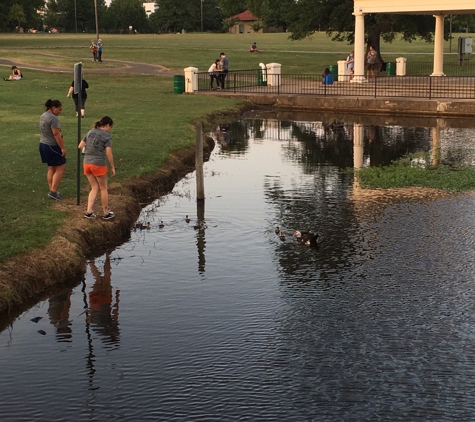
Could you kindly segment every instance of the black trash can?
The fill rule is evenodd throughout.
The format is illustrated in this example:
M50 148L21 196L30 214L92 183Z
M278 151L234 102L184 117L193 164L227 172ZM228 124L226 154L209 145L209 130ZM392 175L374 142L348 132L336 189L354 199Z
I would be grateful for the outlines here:
M181 94L185 92L185 79L183 75L174 75L174 93L177 94Z
M333 81L337 81L338 79L338 66L336 65L329 65L328 68L333 77Z

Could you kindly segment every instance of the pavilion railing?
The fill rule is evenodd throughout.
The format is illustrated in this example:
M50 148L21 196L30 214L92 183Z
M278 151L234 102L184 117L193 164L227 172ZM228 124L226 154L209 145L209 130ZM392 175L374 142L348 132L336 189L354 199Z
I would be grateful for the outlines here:
M260 69L245 70L231 71L225 76L223 91L238 93L273 94L281 95L288 94L330 96L384 97L405 97L435 99L475 99L475 76L390 76L380 71L375 78L368 79L363 75L354 75L351 81L348 75L334 75L335 81L332 85L322 84L322 75L312 74L268 74ZM210 76L207 72L198 72L198 91L211 91ZM216 80L213 89L217 89Z

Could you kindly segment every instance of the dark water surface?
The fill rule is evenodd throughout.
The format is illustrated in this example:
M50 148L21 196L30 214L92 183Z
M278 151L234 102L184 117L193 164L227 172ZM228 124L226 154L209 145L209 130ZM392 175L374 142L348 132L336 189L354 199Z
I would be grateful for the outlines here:
M421 152L442 162L474 164L474 130L458 123L441 121L365 121L362 117L332 119L317 115L292 117L263 114L223 126L214 134L220 142L205 167L206 207L196 207L194 174L182 180L171 194L144 208L140 221L152 223L150 229L132 231L130 241L89 263L84 284L58 292L20 315L0 335L1 419L8 421L219 421L354 421L475 420L475 228L473 195L428 195L418 191L368 193L361 190L345 167L386 164L406 153ZM297 247L291 238L294 229L316 229L323 237L318 248ZM276 224L287 235L283 241L274 232ZM198 215L204 220L204 228L194 230Z

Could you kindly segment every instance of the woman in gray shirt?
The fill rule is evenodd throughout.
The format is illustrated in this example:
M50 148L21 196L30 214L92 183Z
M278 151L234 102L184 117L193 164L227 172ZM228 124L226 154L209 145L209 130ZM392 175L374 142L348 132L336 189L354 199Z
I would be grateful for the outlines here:
M46 110L40 117L40 139L39 150L42 162L47 164L48 168L47 175L47 180L49 187L49 191L48 196L53 199L58 200L62 199L58 189L65 171L66 157L65 145L58 116L62 113L62 103L58 100L54 100L48 99L45 104Z
M79 149L84 149L85 156L83 164L84 172L90 184L91 190L88 197L87 211L83 216L87 218L95 218L96 216L93 211L93 208L99 189L101 193L101 201L103 212L103 219L107 220L114 218L115 214L108 209L108 189L107 185L108 179L108 170L106 161L106 157L110 164L112 176L116 175L112 151L112 139L109 133L113 126L113 121L109 116L105 116L99 121L95 122L93 129L88 132L78 146Z

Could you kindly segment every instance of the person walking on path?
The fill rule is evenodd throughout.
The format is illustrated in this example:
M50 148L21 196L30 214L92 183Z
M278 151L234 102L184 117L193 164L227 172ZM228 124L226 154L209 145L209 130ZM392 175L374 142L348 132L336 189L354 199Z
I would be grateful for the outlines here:
M216 80L217 87L219 88L220 84L219 79L219 71L220 73L219 67L220 59L216 59L214 63L212 64L208 70L208 72L210 76L210 88L213 89L214 87L214 80Z
M111 168L111 173L114 177L116 173L112 150L112 138L109 132L113 126L113 121L109 116L104 116L101 120L94 123L94 128L89 131L81 141L78 146L79 150L84 148L84 159L83 166L84 172L89 182L91 189L88 196L87 208L84 218L95 218L96 216L93 210L94 205L97 195L100 190L102 208L103 212L103 219L108 220L114 218L115 214L108 207L108 169L106 161L106 156Z
M96 45L98 50L97 51L97 58L99 62L102 62L102 58L103 44L101 39L98 39Z
M375 76L374 72L378 62L378 53L377 53L372 45L369 45L369 50L367 54L367 77L368 79L375 78Z
M47 181L49 188L48 196L55 200L61 200L62 198L58 190L65 170L66 158L66 154L65 145L58 116L62 113L62 103L58 100L54 100L48 99L45 104L46 110L40 117L40 139L39 150L42 162L47 164L48 168L47 175Z
M85 117L85 103L87 99L87 94L86 89L90 88L86 80L82 79L81 88L81 106L79 103L79 97L78 93L74 93L74 79L71 84L68 92L67 95L68 99L72 94L73 101L74 100L76 112L77 117L80 109L82 119L83 118Z
M220 60L221 58L220 65L221 66L220 73L221 71L220 77L221 89L225 89L225 81L227 74L229 70L229 60L227 56L226 56L224 52L220 53Z

